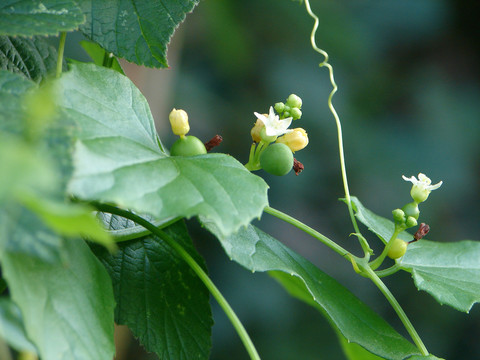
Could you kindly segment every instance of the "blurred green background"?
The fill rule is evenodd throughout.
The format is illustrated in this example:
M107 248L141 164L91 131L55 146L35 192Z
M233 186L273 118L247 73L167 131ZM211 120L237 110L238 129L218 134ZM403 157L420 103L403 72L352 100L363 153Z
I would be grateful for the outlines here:
M347 167L351 193L377 214L389 217L392 210L409 202L409 185L402 180L401 174L409 176L424 172L435 183L443 179L444 183L421 207L421 220L431 225L429 239L437 241L479 240L480 160L480 74L480 1L412 0L345 1L311 0L311 6L321 19L316 43L329 53L339 88L334 103L343 123ZM359 251L356 240L348 237L352 230L346 207L336 200L343 196L339 165L335 122L327 107L327 98L331 89L326 68L317 68L323 59L310 48L309 36L313 24L302 3L286 0L207 0L201 2L175 35L169 50L170 70L154 70L125 64L126 72L140 88L151 104L159 134L168 147L175 141L168 127L168 114L172 107L185 109L189 113L191 132L205 141L219 133L225 139L217 151L228 153L246 163L251 142L249 132L255 120L253 112L268 112L268 107L294 93L303 98L303 117L295 126L305 127L311 144L295 156L305 164L305 171L298 177L293 174L278 178L259 172L270 185L270 205L290 214L354 251ZM317 311L289 297L277 283L266 274L250 273L228 259L214 239L191 220L189 224L198 248L207 260L211 276L236 311L251 335L263 359L344 359L333 330ZM386 280L431 352L447 359L480 359L480 306L476 305L468 315L439 304L424 292L417 292L408 273L397 273ZM407 336L395 314L373 284L355 275L350 265L320 243L265 214L257 225L300 253L343 284L384 317L401 333ZM247 355L231 325L213 300L214 318L212 359L246 359ZM130 347L119 359L155 358ZM67 56L78 58L84 56L74 43L79 39L71 35Z

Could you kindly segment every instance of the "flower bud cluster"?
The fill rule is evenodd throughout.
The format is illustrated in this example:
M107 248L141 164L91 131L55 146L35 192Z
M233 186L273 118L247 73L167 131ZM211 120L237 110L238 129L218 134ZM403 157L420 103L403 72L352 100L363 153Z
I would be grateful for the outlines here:
M431 185L431 180L425 175L419 172L418 179L413 176L409 178L402 176L405 181L412 182L412 188L410 192L413 202L408 203L400 209L395 209L392 213L396 226L400 226L406 229L417 225L417 221L420 215L419 204L427 199L431 191L438 189L442 185L442 181L434 185Z
M288 167L290 172L294 160L292 154L297 151L301 150L307 146L309 141L307 132L302 128L289 129L292 121L300 119L302 115L301 109L302 103L302 98L292 93L287 99L285 103L279 102L270 107L268 114L264 114L254 113L257 118L257 120L251 131L251 135L254 142L251 152L249 162L245 165L249 170L272 169L276 167L275 163L282 164L282 171L269 171L267 172L284 175L284 169ZM268 149L274 141L276 150ZM283 150L288 149L289 154ZM265 152L264 156L259 155Z

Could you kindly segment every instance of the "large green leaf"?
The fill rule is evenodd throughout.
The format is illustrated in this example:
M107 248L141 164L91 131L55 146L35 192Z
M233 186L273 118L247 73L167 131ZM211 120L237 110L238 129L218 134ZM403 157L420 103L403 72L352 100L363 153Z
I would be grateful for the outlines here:
M468 312L475 303L480 302L480 241L464 241L449 243L441 243L425 240L421 240L408 246L407 252L401 261L401 268L411 273L417 288L429 292L439 303L449 305L460 311Z
M86 15L87 21L80 29L84 34L110 52L131 62L150 67L168 67L166 56L167 46L175 30L185 18L186 14L192 11L194 7L198 4L199 0L152 0L148 1L138 0L77 0Z
M114 353L113 332L113 315L114 303L111 281L105 269L93 255L83 240L61 240L61 247L57 247L57 256L50 262L18 252L12 251L13 245L4 245L0 255L3 274L8 283L11 296L22 312L26 331L29 338L37 347L40 357L47 359L112 359ZM24 247L40 245L34 243L39 238L56 236L40 224L31 224L30 227L19 227L16 232L23 233L24 237L1 239L10 243L21 239Z
M16 73L24 74L27 78L38 82L55 70L57 57L56 49L48 43L44 38L36 36L31 38L0 36L0 68Z
M411 272L417 288L428 292L440 303L449 305L460 311L468 312L475 303L480 301L480 241L465 241L450 243L444 243L434 242L423 239L409 245L406 253L399 262L402 269ZM370 230L384 239L389 239L393 233L394 225L391 221L377 215L365 208L358 199L352 198L357 218L363 223L368 226ZM404 231L400 237L408 241L413 237Z
M28 338L35 344L41 358L48 359L111 359L114 353L113 334L113 292L110 279L104 268L91 252L83 240L77 238L63 239L46 226L44 222L21 205L27 194L35 194L37 199L47 199L60 202L65 212L63 182L60 178L63 173L54 165L68 161L69 154L67 150L57 152L55 142L58 138L48 133L48 140L40 134L26 142L25 131L31 123L26 122L22 96L35 89L36 85L21 75L0 71L0 140L0 171L1 175L0 188L1 197L0 216L0 260L3 275L7 282L11 297L21 310ZM50 200L46 207L39 201L35 209L52 221L52 214L58 217L58 207L52 209ZM71 226L79 231L78 216L85 225L83 213L75 212L67 215L66 221L77 218Z
M3 296L0 300L0 338L4 338L10 346L18 351L27 351L36 355L37 351L35 347L27 337L23 324L23 321L20 310L13 301Z
M0 35L26 36L41 35L56 35L62 31L69 31L77 29L79 25L85 22L85 17L81 10L73 0L9 0L2 0L0 4Z
M129 79L112 70L90 64L72 65L72 70L61 78L59 99L64 115L76 121L80 130L75 148L75 171L69 186L70 192L81 199L113 202L141 213L148 213L159 219L178 216L187 217L201 215L214 222L223 234L230 234L260 215L267 204L267 184L259 177L252 174L241 164L232 157L224 154L210 154L193 157L169 157L159 144L152 117L145 99Z
M211 226L206 226L218 236L228 256L251 271L273 271L273 276L277 279L291 292L310 303L314 303L347 340L360 345L372 353L387 359L403 359L410 355L419 353L418 349L398 333L380 317L345 288L335 280L324 273L308 261L256 227L250 226L229 237L222 237L220 233Z
M96 250L97 255L103 263L112 278L116 302L115 319L117 323L127 325L148 351L154 352L162 359L180 360L197 359L208 359L211 345L211 327L213 323L209 303L209 294L206 288L187 264L177 255L175 251L157 237L149 236L136 240L119 243L119 251L112 255L104 249ZM184 223L180 221L164 230L186 249L198 262L204 266L203 260L195 250L186 230ZM106 217L106 223L112 225L115 231L136 225L130 221L116 216Z
M381 360L381 358L369 352L365 349L357 344L347 341L344 337L339 334L339 339L340 343L345 355L348 360Z

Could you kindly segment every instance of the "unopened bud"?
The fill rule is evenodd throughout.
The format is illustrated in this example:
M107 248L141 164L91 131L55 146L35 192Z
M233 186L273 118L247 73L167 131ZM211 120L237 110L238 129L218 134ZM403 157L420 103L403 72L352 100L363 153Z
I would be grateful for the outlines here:
M285 104L281 102L277 103L274 106L275 111L280 114L281 113L283 112L285 108Z
M188 115L184 110L178 109L180 110L174 109L173 109L169 115L170 125L171 123L172 132L176 135L180 136L184 136L189 132L190 128L188 120Z
M298 108L295 107L291 109L290 114L293 118L293 120L297 120L301 118L302 114L302 111Z
M412 218L417 219L419 218L420 210L419 212L418 204L415 202L411 202L402 207L403 212L404 211L407 218L408 220L408 217L414 217Z
M404 211L400 209L396 209L392 211L393 218L395 222L396 223L401 224L405 223L406 219Z
M295 107L299 109L301 109L302 103L302 99L296 95L295 94L291 94L288 98L286 103L291 107Z
M298 151L304 148L308 145L309 140L306 131L302 128L296 128L290 132L278 138L276 142L285 144L289 147L292 152Z
M405 223L408 228L415 226L418 224L416 219L414 217L410 216L409 216L406 221L406 223Z

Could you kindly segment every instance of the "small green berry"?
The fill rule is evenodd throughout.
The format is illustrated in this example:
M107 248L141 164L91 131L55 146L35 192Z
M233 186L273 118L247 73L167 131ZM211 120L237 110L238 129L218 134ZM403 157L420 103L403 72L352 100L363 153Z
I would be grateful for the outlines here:
M270 145L261 153L260 158L260 164L263 169L267 172L273 175L280 176L286 175L292 170L293 164L293 154L289 147L282 143L275 143Z
M285 104L281 102L274 104L274 108L277 113L282 113L284 111L285 105Z
M291 116L290 112L286 111L283 113L283 117L281 118L287 118Z
M302 99L296 95L295 94L291 94L288 98L286 104L290 106L291 107L297 107L295 108L301 109L302 103Z
M206 154L207 152L205 146L197 137L193 136L183 136L178 139L172 146L170 150L171 156L192 156Z
M406 252L408 243L398 238L396 238L391 246L387 254L388 257L392 259L397 259L403 256Z

